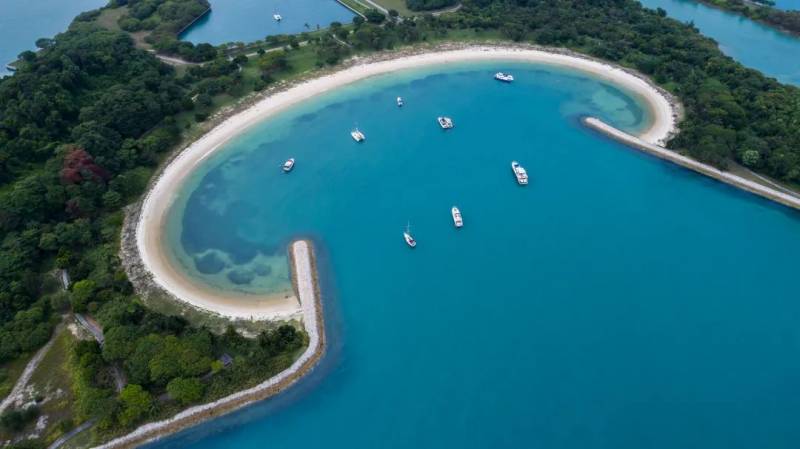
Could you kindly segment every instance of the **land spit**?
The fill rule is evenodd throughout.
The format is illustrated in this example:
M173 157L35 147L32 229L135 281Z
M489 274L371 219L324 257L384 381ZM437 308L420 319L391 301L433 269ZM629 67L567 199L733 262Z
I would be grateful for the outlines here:
M323 314L314 255L311 243L305 240L297 240L290 245L289 256L292 263L292 279L303 310L303 320L308 338L308 346L298 359L287 369L256 386L230 395L213 402L191 407L168 419L145 424L128 434L96 447L99 449L114 449L135 447L231 412L255 402L275 395L295 383L314 367L323 355L326 344L324 334Z
M700 162L658 145L651 143L613 127L594 117L587 117L582 120L585 125L622 143L681 166L746 191L792 208L800 210L800 198L759 183L747 179L729 172L723 171L714 167Z

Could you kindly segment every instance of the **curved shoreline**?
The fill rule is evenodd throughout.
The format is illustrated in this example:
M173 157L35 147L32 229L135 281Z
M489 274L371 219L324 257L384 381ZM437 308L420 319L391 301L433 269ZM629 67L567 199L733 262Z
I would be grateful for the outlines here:
M250 107L226 119L183 150L163 171L144 199L135 227L136 249L142 266L148 273L149 281L173 297L194 307L232 319L265 320L287 319L299 316L300 306L294 297L282 298L217 292L199 285L177 269L165 254L161 239L167 212L174 202L175 191L198 166L231 139L250 127L287 108L323 93L369 77L394 72L399 70L464 62L497 61L514 61L545 64L582 71L623 88L644 99L652 115L652 124L638 136L647 142L661 144L677 132L677 123L681 114L680 106L670 95L641 76L625 69L565 50L528 46L495 46L481 45L453 49L447 46L424 50L416 54L389 53L380 55L389 59L370 58L354 59L354 65L327 75L317 77L263 98Z
M292 265L292 279L302 306L302 316L309 342L307 347L298 359L294 361L290 367L255 386L224 397L216 401L188 408L165 420L148 423L121 437L114 439L96 447L97 449L128 448L135 447L228 413L260 400L276 395L299 380L316 365L324 353L326 345L324 333L324 320L312 244L304 239L291 243L289 254Z

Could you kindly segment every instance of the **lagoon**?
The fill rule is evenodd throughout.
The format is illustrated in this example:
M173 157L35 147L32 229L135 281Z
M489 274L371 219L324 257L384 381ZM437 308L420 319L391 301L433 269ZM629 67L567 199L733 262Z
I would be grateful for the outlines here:
M168 226L167 245L199 283L267 291L281 286L279 269L255 271L258 257L282 258L287 241L300 235L313 238L318 250L330 351L313 375L280 396L152 445L159 448L485 447L598 448L796 448L800 435L795 419L800 411L796 380L800 374L800 305L795 300L793 262L800 248L799 214L632 150L582 128L577 117L590 113L632 133L648 125L649 112L625 92L576 72L517 63L425 69L369 79L303 103L246 132L205 163L181 191ZM225 285L231 279L198 272L194 257L210 250L224 255L230 269L251 270L255 284ZM526 165L533 179L527 189L516 186L508 164L514 158ZM511 70L519 81L507 86L490 80L495 70ZM400 233L409 220L420 246L410 251ZM466 226L457 232L451 225L449 207L460 206ZM443 133L433 119L442 113L454 117L456 129ZM366 143L357 146L347 133L356 123L367 135ZM289 156L297 158L296 171L284 176L279 164ZM407 99L401 110L393 103L397 94Z
M182 39L195 43L210 43L215 45L231 42L250 42L262 39L269 35L284 34L292 34L324 28L334 21L345 23L351 21L355 14L334 0L211 0L212 11L190 27L181 35ZM279 23L272 18L276 12L283 17Z

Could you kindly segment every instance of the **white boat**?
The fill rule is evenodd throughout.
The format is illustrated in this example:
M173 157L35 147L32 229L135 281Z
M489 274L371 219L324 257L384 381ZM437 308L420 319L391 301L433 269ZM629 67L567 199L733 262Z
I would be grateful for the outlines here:
M461 228L463 225L463 221L462 216L459 209L455 206L453 206L451 210L451 213L453 218L454 224L456 228Z
M397 104L398 107L402 107L404 104L403 98L398 96L396 100Z
M499 72L495 74L494 78L499 81L509 83L514 81L514 79L513 75L507 73Z
M283 164L282 169L283 171L288 173L292 170L295 163L295 159L294 158L290 158Z
M273 19L278 22L280 22L282 20L282 16L281 15L276 13L277 14L273 14Z
M518 184L523 185L528 185L528 176L526 170L516 161L512 161L511 166L514 174L517 180Z
M454 124L451 118L441 116L436 118L440 126L444 129L450 129L454 127Z
M417 244L415 240L411 234L410 227L410 223L409 223L406 228L406 229L403 234L406 243L412 248L416 247L416 243Z
M365 140L365 136L361 131L356 128L355 130L351 131L351 135L353 139L357 142L361 142Z

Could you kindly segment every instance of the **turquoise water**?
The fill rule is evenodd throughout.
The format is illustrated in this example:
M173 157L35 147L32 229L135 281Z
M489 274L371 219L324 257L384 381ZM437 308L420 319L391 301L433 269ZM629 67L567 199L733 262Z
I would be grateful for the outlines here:
M787 10L800 10L800 0L775 0L775 7Z
M498 64L438 73L416 72L370 80L302 105L246 133L207 163L185 191L170 228L179 230L171 248L179 252L220 251L247 265L248 246L279 254L296 235L316 240L330 349L317 371L280 396L150 446L160 448L502 448L617 449L732 448L796 449L800 440L800 329L796 285L796 256L800 251L800 214L629 149L583 128L576 118L592 113L631 131L646 125L648 119L639 102L592 79L533 66ZM517 187L508 165L515 158L529 169L531 185ZM491 72L510 69L519 80L510 86L491 81ZM405 246L400 234L409 219L419 244L414 251ZM448 211L454 203L462 209L466 227L454 230ZM454 117L456 129L443 133L433 120L440 113ZM354 144L347 133L356 121L367 136L365 144ZM294 172L282 175L279 164L290 155L298 159ZM397 94L407 99L403 110L393 104Z
M250 42L264 38L269 35L284 34L292 34L316 30L318 26L323 28L335 21L346 23L350 22L355 14L334 0L211 0L212 11L183 33L181 38L196 43L206 42L216 44L239 41ZM282 16L282 22L276 22L272 16L277 13Z
M64 31L75 16L84 11L95 9L105 4L108 0L30 0L26 1L12 0L0 0L0 76L8 74L5 65L15 60L18 54L26 50L35 50L35 40L42 37L51 37L60 32Z
M716 40L722 51L747 66L758 70L785 83L800 85L800 39L732 13L709 7L692 0L640 0L644 6L655 9L659 7L667 11L669 16L684 22L692 21L701 33Z

